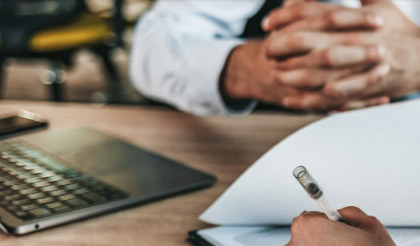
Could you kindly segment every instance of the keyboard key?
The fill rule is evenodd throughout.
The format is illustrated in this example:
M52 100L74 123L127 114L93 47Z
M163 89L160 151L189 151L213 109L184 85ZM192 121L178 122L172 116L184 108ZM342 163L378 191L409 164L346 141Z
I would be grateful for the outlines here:
M63 206L64 205L60 202L53 202L55 203L50 203L46 204L46 207L50 209L52 209Z
M24 184L18 184L20 185L15 185L11 187L10 188L15 191L18 191L23 190L31 187L28 186L30 185Z
M35 178L31 178L24 181L29 184L35 183L43 181L42 180L36 177L33 177Z
M51 197L45 197L43 198L38 199L35 201L39 204L43 204L48 203L53 201L55 200Z
M72 193L75 194L83 194L89 192L86 188L81 188L79 189L73 190Z
M37 217L43 217L49 215L50 213L47 209L43 208L36 208L38 209L29 210L28 212L34 216Z
M45 172L39 175L39 177L43 178L47 178L52 177L56 174L53 172L48 171L46 172Z
M29 199L23 198L25 199L23 199L12 201L12 204L18 206L28 204L31 202Z
M29 204L20 206L21 210L27 211L30 210L35 209L40 207L36 204L33 203Z
M48 192L53 191L58 189L58 187L53 185L49 185L51 186L42 187L41 190L44 192Z
M65 202L75 208L78 208L83 207L88 205L88 203L80 199L76 198L68 200Z
M28 198L33 200L45 197L46 195L43 193L37 192L39 193L34 193L27 196Z
M23 167L22 168L27 171L30 171L35 169L39 167L38 166L34 164L30 164L26 165Z
M63 205L58 207L52 208L51 209L51 210L57 213L59 213L69 211L71 210L70 207L66 206L67 205Z
M14 185L20 184L20 181L15 179L11 179L13 180L8 180L3 183L5 185L10 187Z
M38 192L37 191L36 189L32 188L27 188L29 189L25 189L18 192L22 195L28 195L34 193Z
M77 184L70 184L63 187L63 188L68 191L80 188L81 187Z
M19 167L23 167L27 165L27 163L19 161L19 163L18 161L15 165Z
M33 184L34 187L39 188L47 186L51 185L50 184L50 183L43 181L36 183Z
M61 186L68 185L72 183L70 180L66 179L58 181L55 183L55 184L59 186Z
M4 200L12 202L11 201L22 199L21 198L23 197L19 194L14 193L12 194L11 194L3 198Z
M16 211L14 214L18 217L25 220L26 219L31 218L29 217L33 217L29 215L30 214L25 211Z
M41 174L45 172L49 172L47 170L43 168L38 167L32 170L31 171L32 174Z
M49 193L51 196L58 196L66 194L67 193L63 190L55 190L57 191L53 191Z
M53 182L63 180L64 178L62 176L58 175L53 175L55 176L48 177L46 180Z
M75 196L71 194L66 194L68 195L59 196L58 199L62 201L70 200L71 199L75 198Z

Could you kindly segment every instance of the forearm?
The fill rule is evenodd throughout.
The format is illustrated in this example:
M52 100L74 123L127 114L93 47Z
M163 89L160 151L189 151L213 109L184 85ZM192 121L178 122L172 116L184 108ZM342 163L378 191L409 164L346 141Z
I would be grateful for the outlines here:
M180 0L178 1L158 1L154 7L143 17L136 28L131 56L130 72L134 86L147 97L168 103L184 111L199 115L218 115L239 114L250 112L248 108L239 111L235 111L225 105L221 97L219 87L220 75L228 55L234 47L244 42L237 37L243 30L247 19L257 11L263 1L250 1L239 5L234 2L221 2L217 4L210 1ZM228 15L220 9L231 10Z
M218 86L219 76L226 58L230 50L241 42L235 39L220 41L199 41L191 42L188 47L183 47L171 33L158 30L151 30L148 32L140 32L136 33L137 38L133 44L130 61L130 73L133 84L143 95L149 98L167 103L183 111L198 115L224 115L229 114L226 109L220 96Z

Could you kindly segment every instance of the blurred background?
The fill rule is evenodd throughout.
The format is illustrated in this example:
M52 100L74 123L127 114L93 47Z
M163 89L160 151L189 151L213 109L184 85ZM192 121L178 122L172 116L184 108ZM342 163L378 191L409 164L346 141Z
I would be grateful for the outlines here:
M131 31L139 17L153 4L153 0L4 0L0 0L0 88L1 98L13 100L36 100L74 102L81 102L127 104L149 104L131 87L128 77L128 51L130 47Z

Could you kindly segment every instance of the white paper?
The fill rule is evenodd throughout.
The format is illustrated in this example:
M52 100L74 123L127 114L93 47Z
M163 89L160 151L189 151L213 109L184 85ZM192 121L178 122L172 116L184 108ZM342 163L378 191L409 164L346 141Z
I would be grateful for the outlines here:
M399 246L419 246L420 244L420 229L418 228L392 228L388 229L388 231L391 236L396 244Z
M268 225L291 224L293 218L304 210L319 210L315 203L305 192L291 174L296 166L304 165L324 190L325 194L333 206L340 208L352 205L360 207L367 213L378 217L384 224L392 226L420 226L420 159L420 100L406 102L334 115L314 123L293 134L270 150L255 163L206 211L199 217L204 221L215 224L228 225Z

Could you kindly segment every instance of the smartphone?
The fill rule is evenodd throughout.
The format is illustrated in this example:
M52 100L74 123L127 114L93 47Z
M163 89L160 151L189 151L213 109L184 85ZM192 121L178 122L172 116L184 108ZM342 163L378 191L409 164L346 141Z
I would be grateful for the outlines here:
M0 119L0 138L4 138L12 135L31 130L39 128L48 127L48 121L40 116L30 112L23 110L19 110L17 114L4 117Z

